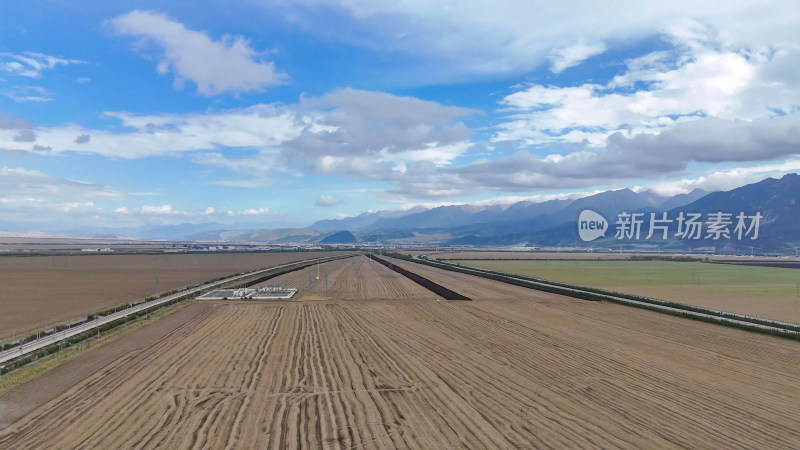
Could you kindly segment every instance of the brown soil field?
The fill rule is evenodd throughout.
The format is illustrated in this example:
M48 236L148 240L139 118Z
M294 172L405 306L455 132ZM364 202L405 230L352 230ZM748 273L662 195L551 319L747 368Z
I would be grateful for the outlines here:
M444 274L435 269L413 264L409 269L472 297L475 301L437 302L429 300L224 303L210 301L211 309L188 320L176 331L115 361L0 432L0 448L483 448L557 447L562 448L798 448L800 442L800 385L800 343L602 302L588 302L534 291L461 274ZM341 266L336 279L344 286L365 286L348 279L371 275L373 268L359 259ZM357 287L342 291L368 293L377 289ZM481 300L482 293L493 293L493 300Z
M284 275L257 285L260 286L278 286L297 288L301 294L308 294L325 299L340 300L382 300L405 299L434 299L438 297L426 289L405 277L364 256L357 257L320 264L319 271L320 280L316 280L318 270L316 266L311 267ZM326 275L328 280L328 291L326 296L324 282ZM311 289L309 293L309 276L312 282Z
M575 304L563 308L527 300L459 302L363 302L268 304L217 304L215 314L204 315L175 334L110 365L0 433L0 448L154 448L265 448L403 448L636 447L640 448L701 447L717 448L796 447L800 442L800 378L794 369L800 360L797 344L614 305L590 306L591 314L571 311Z
M177 310L154 322L132 331L122 338L114 340L92 351L83 353L74 358L17 388L0 395L0 430L23 417L38 407L52 400L108 365L132 352L140 350L172 333L177 333L183 326L200 316L209 313L214 304L203 302L192 302L178 305Z
M333 253L317 252L281 253L235 253L130 255L95 255L0 257L0 339L75 318L118 305L138 300L156 293L156 276L159 290L163 292L231 274Z
M524 298L541 300L551 298L552 295L544 292L478 277L437 268L388 257L384 258L401 267L424 276L432 281L467 297L473 299L491 300Z
M327 274L329 290L337 277L352 260L352 258L347 258L317 265L288 273L266 281L251 287L274 286L278 286L298 289L299 293L304 296L307 295L322 296L324 293L324 283L325 277ZM319 271L320 280L316 280ZM311 287L309 291L309 279L311 282Z
M407 299L437 299L436 295L402 275L390 270L386 267L364 256L360 256L350 260L348 265L343 269L343 273L338 274L330 289L330 295L333 299L350 300Z

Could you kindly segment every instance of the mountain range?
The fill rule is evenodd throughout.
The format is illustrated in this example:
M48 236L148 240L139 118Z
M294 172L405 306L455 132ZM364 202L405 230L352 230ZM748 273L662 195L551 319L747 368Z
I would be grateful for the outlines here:
M376 213L359 216L357 222L324 221L329 230L343 230L345 225L363 243L367 234L389 237L381 242L412 243L429 243L471 246L514 246L523 245L544 247L575 246L598 248L615 248L620 245L644 248L682 250L688 249L733 252L749 252L756 248L761 252L793 252L800 240L800 174L788 174L779 179L771 178L724 192L707 192L700 189L674 196L661 196L651 191L634 192L630 189L612 190L573 200L553 200L539 203L521 202L505 206L452 205L417 211L396 212L392 215ZM577 220L580 212L589 208L607 218L609 227L604 237L588 243L580 240L577 231ZM618 214L625 212L641 214L642 228L639 239L616 239ZM696 239L682 239L678 236L678 218L681 213L700 213L703 233ZM751 234L738 240L734 232L738 213L745 213L748 218L757 213L761 215L758 238L754 241ZM729 238L714 239L708 231L710 215L718 212L727 214ZM667 239L646 240L651 212L657 219L666 216L669 220ZM318 223L308 228L318 230Z
M488 226L464 230L469 232L448 241L454 245L508 245L531 244L538 246L574 246L611 249L619 246L671 250L685 250L748 253L757 249L758 253L780 252L793 255L800 241L800 174L788 174L779 179L770 178L728 191L707 193L697 191L665 200L657 206L641 204L641 196L626 190L606 192L578 200L554 214L544 215L522 222L504 224L504 227ZM577 230L577 217L583 209L591 209L603 215L608 222L608 230L602 238L587 243L580 240ZM640 218L643 222L639 239L616 239L618 214L623 213L642 213ZM687 218L689 213L700 214L702 231L697 239L683 239L678 236L678 218L683 213ZM748 228L755 213L761 214L758 239L752 239L753 232L738 239L735 230L738 213L745 213ZM668 238L646 240L651 212L658 219L665 217L672 222L667 224ZM725 213L730 238L714 239L709 232L710 214Z
M354 217L318 221L307 228L282 228L255 223L243 223L234 228L220 223L183 224L125 229L100 228L89 230L59 229L59 224L52 224L44 231L84 237L106 237L123 236L153 239L208 241L244 241L274 243L316 243L325 244L378 242L388 244L431 244L477 246L572 246L613 248L619 245L660 247L666 249L709 248L734 251L757 248L762 252L781 251L794 253L794 246L800 245L800 174L788 174L779 179L770 178L728 191L708 192L698 189L688 193L665 197L653 191L612 190L576 199L563 199L540 202L523 201L507 205L450 205L431 208L418 207L402 210L369 211ZM705 236L691 240L676 238L678 215L682 212L700 213L705 219L710 213L721 212L731 213L731 220L740 212L762 214L758 241L730 239L724 241L709 239ZM649 219L652 212L659 217L665 213L674 221L669 224L669 239L659 241L616 239L618 215L624 212L641 214L640 218ZM605 236L587 243L580 240L577 231L577 220L581 211L591 209L606 218L609 226ZM12 232L23 229L23 225L0 222L0 231Z

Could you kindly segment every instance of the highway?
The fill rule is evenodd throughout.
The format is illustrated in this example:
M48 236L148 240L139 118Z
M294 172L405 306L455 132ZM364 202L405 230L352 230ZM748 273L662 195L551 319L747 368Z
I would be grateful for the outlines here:
M331 258L338 258L339 256L333 257L323 257L289 263L258 270L208 283L143 303L96 319L38 339L0 353L0 366L15 359L34 352L51 345L114 321L181 297L188 296L207 289L216 287L234 281L278 269L290 267L300 264L306 264L313 261L325 261Z

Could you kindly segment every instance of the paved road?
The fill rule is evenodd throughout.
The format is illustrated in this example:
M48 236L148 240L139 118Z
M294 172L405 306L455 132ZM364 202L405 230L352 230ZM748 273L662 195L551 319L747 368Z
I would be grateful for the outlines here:
M0 352L0 365L17 358L37 351L50 345L64 340L118 319L123 318L141 311L170 301L180 297L188 296L203 290L215 287L234 281L277 269L303 264L313 261L323 261L331 257L323 257L294 262L254 271L205 284L140 304L97 319L67 329L11 349Z

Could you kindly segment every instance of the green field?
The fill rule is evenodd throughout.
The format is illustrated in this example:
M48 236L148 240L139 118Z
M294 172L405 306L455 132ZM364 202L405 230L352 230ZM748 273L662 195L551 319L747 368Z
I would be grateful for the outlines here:
M452 262L497 271L646 296L774 319L800 323L800 269L743 266L694 262L644 261L585 261L541 260L457 260Z

